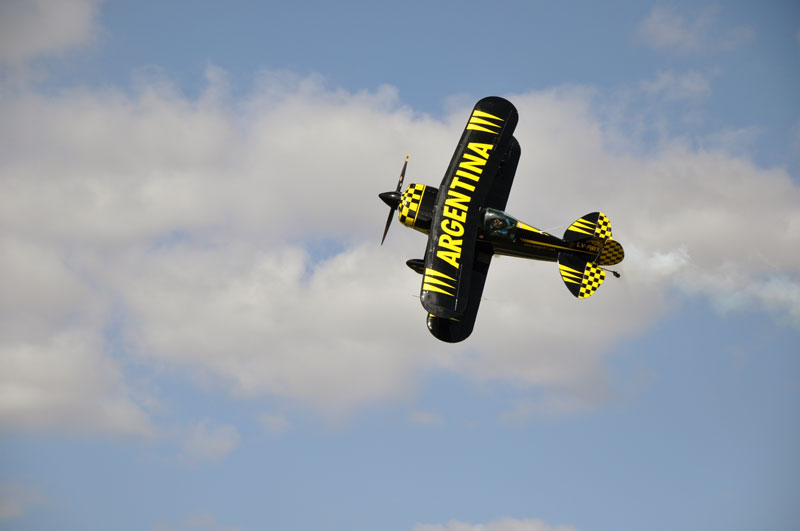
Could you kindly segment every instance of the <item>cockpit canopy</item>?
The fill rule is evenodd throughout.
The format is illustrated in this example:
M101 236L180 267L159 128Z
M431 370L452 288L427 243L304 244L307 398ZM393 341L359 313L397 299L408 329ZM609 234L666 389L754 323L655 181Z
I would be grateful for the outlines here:
M491 235L513 237L513 233L517 226L518 222L516 219L499 210L488 208L483 211L482 231L486 234Z

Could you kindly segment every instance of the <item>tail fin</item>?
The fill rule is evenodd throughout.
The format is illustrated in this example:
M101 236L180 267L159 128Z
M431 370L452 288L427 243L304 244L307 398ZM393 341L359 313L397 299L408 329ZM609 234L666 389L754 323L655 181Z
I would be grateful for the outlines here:
M592 259L569 252L561 252L558 258L560 274L567 287L573 295L579 298L587 298L593 294L605 279L605 272L600 266L616 265L624 259L624 251L621 245L612 238L612 231L610 222L607 216L600 212L592 212L575 221L565 232L563 240L570 242L577 241L592 242L589 244L598 249L597 255Z
M565 233L563 239L567 241L573 241L583 239L589 237L596 237L605 240L612 238L611 224L607 216L600 212L594 212L584 216L572 223Z
M606 266L615 265L621 262L624 258L624 250L617 240L607 239L597 260L597 263L602 266Z
M563 240L568 241L592 240L600 249L595 261L600 265L605 266L616 265L624 259L624 251L621 245L612 238L611 223L607 216L601 212L594 212L584 216L573 223L565 232Z
M559 267L559 271L566 286L573 295L578 298L586 298L590 296L595 292L605 279L605 272L594 262L574 254L567 252L561 252L558 257Z

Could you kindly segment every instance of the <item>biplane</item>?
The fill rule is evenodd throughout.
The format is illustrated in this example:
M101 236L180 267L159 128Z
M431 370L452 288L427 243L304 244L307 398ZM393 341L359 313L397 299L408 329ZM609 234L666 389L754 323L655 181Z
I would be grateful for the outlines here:
M620 263L624 257L623 247L612 238L611 224L607 216L600 212L593 212L578 219L567 228L562 239L520 221L504 212L521 152L520 146L513 134L518 121L517 109L508 101L498 97L486 97L475 105L439 188L413 183L400 194L408 162L407 156L401 171L396 190L378 195L391 208L381 241L382 245L396 210L401 223L429 236L424 258L407 260L407 265L422 276L420 300L427 313L427 327L438 340L452 343L462 341L472 333L491 260L494 255L503 255L557 263L561 278L570 292L580 300L593 295L606 278L606 267Z

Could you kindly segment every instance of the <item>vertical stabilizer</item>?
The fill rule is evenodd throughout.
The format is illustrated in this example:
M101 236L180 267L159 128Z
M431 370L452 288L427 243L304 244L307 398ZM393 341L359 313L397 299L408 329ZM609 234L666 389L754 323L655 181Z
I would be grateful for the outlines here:
M612 238L611 224L607 216L601 212L594 212L584 216L572 223L565 233L563 239L567 241L573 241L583 239L589 237L596 237L604 240Z

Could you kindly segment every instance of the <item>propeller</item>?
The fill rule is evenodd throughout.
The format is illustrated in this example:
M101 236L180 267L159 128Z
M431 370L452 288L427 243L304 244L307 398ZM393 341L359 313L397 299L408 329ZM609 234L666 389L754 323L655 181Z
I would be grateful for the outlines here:
M401 200L401 195L400 193L402 186L406 169L408 162L409 156L407 155L405 162L402 168L396 190L392 192L384 192L378 195L382 201L390 207L390 212L387 219L381 242L382 245L388 232L388 230L395 212Z

